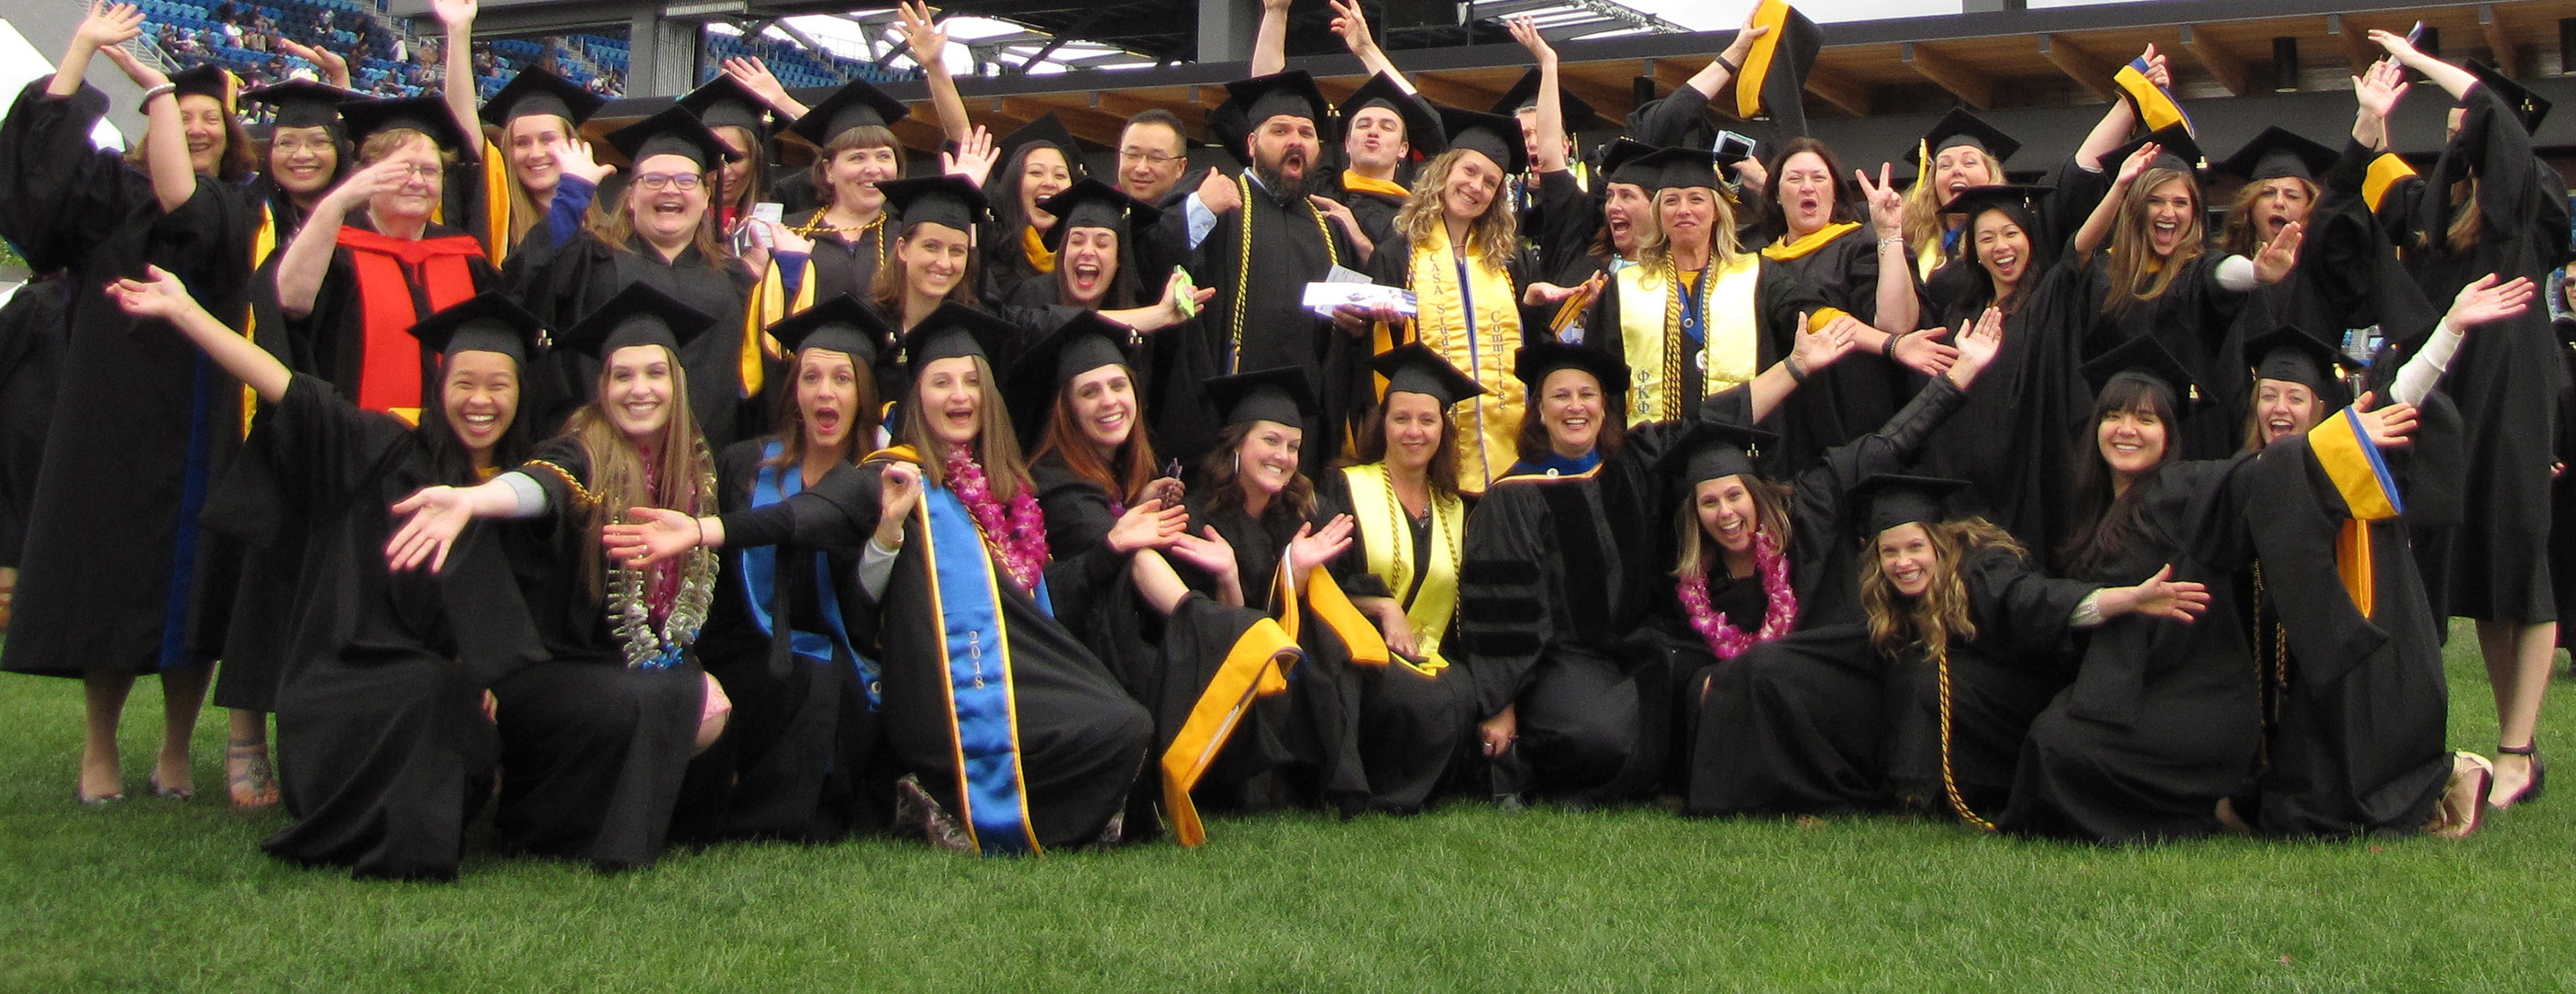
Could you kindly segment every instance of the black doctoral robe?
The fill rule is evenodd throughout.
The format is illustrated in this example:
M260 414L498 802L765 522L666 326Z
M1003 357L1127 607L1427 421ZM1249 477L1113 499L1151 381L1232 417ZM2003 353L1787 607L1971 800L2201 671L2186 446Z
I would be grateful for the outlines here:
M1419 811L1447 787L1467 748L1475 718L1474 682L1464 668L1453 664L1430 674L1392 657L1384 667L1347 666L1345 697L1355 705L1351 749L1359 758L1369 791L1366 806L1371 810L1410 813ZM1318 484L1315 520L1328 521L1338 514L1353 514L1355 522L1351 546L1327 565L1331 574L1349 596L1390 598L1409 611L1422 594L1434 557L1458 557L1459 545L1433 546L1436 527L1430 518L1398 522L1360 521L1346 473L1335 469ZM1369 571L1368 540L1373 533L1383 541L1399 526L1410 549L1405 561L1414 565L1404 590L1392 589L1388 578ZM1441 636L1444 646L1451 640L1448 633L1416 632L1419 637Z
M98 289L117 278L144 278L147 264L171 271L218 315L237 309L249 277L250 218L238 189L201 176L191 197L174 211L162 211L148 176L90 144L91 131L108 109L105 94L85 85L67 98L47 96L48 77L29 82L0 124L0 230L37 271L66 273L68 301L55 397L32 499L27 506L12 627L0 657L0 670L48 675L137 674L204 664L203 641L190 637L202 614L219 617L231 594L229 564L204 555L212 545L196 520L210 476L220 469L240 439L239 387L166 322L129 318Z
M1301 368L1318 391L1323 411L1320 424L1306 426L1308 439L1329 443L1305 446L1300 467L1311 479L1337 455L1347 416L1360 399L1347 391L1359 370L1327 368L1329 358L1350 350L1335 350L1329 337L1343 334L1302 306L1305 284L1323 280L1334 265L1357 271L1366 264L1344 231L1318 213L1304 198L1284 198L1253 180L1242 208L1218 216L1211 232L1194 250L1189 268L1197 285L1216 289L1192 334L1211 376L1285 367ZM1167 420L1180 414L1166 409Z
M686 371L690 407L710 451L721 451L737 439L764 431L771 415L763 396L745 397L743 357L745 318L757 277L735 258L707 259L693 243L667 263L638 237L618 248L584 232L562 247L531 236L508 261L502 285L548 328L568 328L635 282L646 282L714 320L712 326L681 349L678 357ZM521 407L532 429L541 434L555 431L594 393L600 362L565 347L531 360ZM763 357L764 381L771 365Z
M278 765L284 805L298 822L262 844L271 855L307 865L345 866L361 877L449 879L456 875L466 826L490 795L490 773L501 755L501 734L483 712L483 692L496 681L544 658L535 627L511 583L492 523L469 525L441 571L388 571L383 549L399 523L388 508L424 486L465 481L441 479L420 431L387 414L359 411L320 378L298 374L278 404L264 407L235 470L224 480L208 514L218 526L266 530L292 520L301 557L282 581L295 594L287 615L285 682L276 697Z

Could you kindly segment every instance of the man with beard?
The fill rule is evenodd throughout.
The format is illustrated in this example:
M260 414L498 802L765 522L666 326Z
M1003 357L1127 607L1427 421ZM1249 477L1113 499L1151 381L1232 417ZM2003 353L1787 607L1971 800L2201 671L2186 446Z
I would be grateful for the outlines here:
M1331 122L1327 103L1309 74L1299 70L1228 83L1229 102L1212 113L1212 120L1239 121L1249 134L1224 146L1250 167L1236 178L1213 171L1184 202L1183 213L1194 278L1217 291L1199 325L1200 355L1213 375L1294 366L1322 387L1322 424L1308 426L1301 462L1309 475L1320 471L1339 451L1345 415L1354 401L1353 385L1363 375L1364 344L1340 339L1301 305L1305 283L1323 280L1336 265L1357 270L1367 262L1349 236L1346 207L1310 194L1322 135ZM1213 419L1198 410L1165 415L1157 446L1187 459L1213 444Z

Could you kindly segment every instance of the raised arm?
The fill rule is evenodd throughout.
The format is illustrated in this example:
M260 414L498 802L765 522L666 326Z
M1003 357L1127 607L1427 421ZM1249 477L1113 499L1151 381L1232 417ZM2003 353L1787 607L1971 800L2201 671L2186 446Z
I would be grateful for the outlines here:
M2404 36L2373 28L2368 35L2369 40L2379 45L2404 67L2421 73L2456 99L2464 99L2478 81L2474 75L2453 64L2415 49Z
M123 69L130 79L149 93L143 105L146 115L146 166L160 209L165 213L176 211L195 195L198 179L192 163L176 94L169 90L169 78L156 67L144 62L122 47L110 46L102 50L108 59Z
M1855 347L1858 335L1867 327L1847 315L1819 329L1811 328L1807 316L1802 313L1792 344L1791 354L1758 374L1747 386L1750 415L1755 423L1764 420L1810 376L1829 366Z
M2087 171L2098 172L2103 168L2102 158L2126 142L2138 119L2135 106L2125 99L2114 99L2103 116L2080 144L2074 156L2076 164ZM2165 57L2150 43L2139 57L2147 63L2146 79L2157 86L2169 88L2172 82Z
M2384 59L2374 63L2359 75L2351 77L2357 105L2355 124L2350 134L2363 148L2384 153L2389 147L2387 135L2387 118L2412 85L2404 80L2403 66L2394 60Z
M1261 0L1262 14L1258 24L1249 66L1249 74L1254 77L1275 74L1285 70L1285 39L1287 16L1292 0Z
M2073 262L2079 266L2089 263L2092 254L2106 241L2131 186L2151 165L2162 151L2160 145L2150 142L2141 146L2123 163L2111 188L2096 205L2076 234L2072 242Z
M1878 330L1903 338L1920 326L1920 302L1911 268L1907 265L1903 235L1903 197L1891 184L1892 165L1885 162L1875 183L1863 171L1854 171L1865 200L1876 239L1878 270L1873 324Z
M1686 81L1685 86L1699 94L1703 103L1713 102L1739 71L1754 42L1771 31L1770 26L1757 24L1755 18L1761 6L1757 3L1729 44L1722 52Z
M129 316L161 319L180 329L202 351L218 365L256 391L264 401L275 404L284 398L292 374L277 358L222 323L190 296L177 277L157 266L148 266L146 280L120 279L108 285L105 292Z
M805 104L793 98L760 58L735 56L724 59L721 66L723 72L777 110L792 119L802 117L810 110Z
M445 77L441 85L444 99L463 134L474 137L482 134L477 108L479 94L471 62L471 43L474 23L479 9L479 0L433 0L433 10L445 29L443 60ZM479 155L480 145L478 141L475 147Z
M964 143L971 129L966 107L944 60L948 36L944 26L933 21L926 0L902 0L898 5L906 40L914 59L924 72L926 87L931 96L935 115L944 138L949 142Z
M323 75L323 82L337 89L352 90L352 78L346 58L325 48L309 46L279 34L274 40L275 45L284 49L286 53L303 59L313 64Z
M1392 62L1374 40L1364 13L1357 0L1328 0L1335 14L1329 28L1344 41L1346 48L1361 61L1364 71L1372 75L1381 74L1388 76L1401 91L1410 95L1418 92L1412 83Z
M337 244L338 233L350 211L360 209L378 192L400 187L410 164L388 159L355 172L323 196L280 258L276 277L279 308L288 318L302 318L311 313Z
M1543 173L1561 172L1567 169L1557 54L1540 33L1529 15L1510 18L1509 28L1516 40L1529 50L1541 74L1536 103L1537 128L1535 161L1531 164L1532 172Z
M77 27L45 91L51 97L67 97L78 92L92 56L101 49L117 46L140 35L145 18L137 5L97 0Z

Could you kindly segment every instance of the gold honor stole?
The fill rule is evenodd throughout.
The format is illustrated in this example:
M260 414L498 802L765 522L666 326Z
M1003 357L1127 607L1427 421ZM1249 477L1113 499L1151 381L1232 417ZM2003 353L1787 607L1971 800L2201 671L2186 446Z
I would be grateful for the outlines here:
M1756 39L1745 57L1736 81L1737 117L1748 121L1760 116L1762 109L1762 90L1786 27L1790 5L1780 0L1762 0L1754 13L1752 25L1768 28L1767 32Z
M256 272L275 251L278 234L273 203L262 202L260 216L260 224L254 234L251 255L251 268ZM245 383L241 389L241 437L246 439L251 430L259 402L258 391ZM241 336L256 343L256 305L246 305L241 330Z
M1792 261L1803 257L1827 245L1846 234L1861 227L1859 222L1842 222L1825 227L1793 242L1773 244L1762 249L1761 255L1776 262Z
M1701 372L1710 393L1752 380L1758 369L1760 256L1747 254L1722 267L1714 263L1701 275L1698 291L1704 343L1695 355L1683 356L1689 346L1676 322L1673 293L1684 292L1677 274L1668 266L1632 266L1617 276L1623 355L1632 373L1628 424L1679 419L1686 409L1678 392L1682 389L1681 362L1692 362Z
M2336 544L2337 573L2356 608L2365 619L2375 616L2374 562L2369 523L2399 517L2403 512L2402 498L2381 454L2360 425L2357 409L2347 407L2308 432L2309 448L2347 507L2348 516L2342 525Z
M2393 153L2383 153L2369 165L2365 178L2362 193L2365 202L2374 213L2379 211L2386 196L2399 182L2417 175L2416 171L2402 159Z
M765 329L814 305L816 277L810 254L803 265L798 290L792 298L787 294L779 262L773 255L752 292L754 297L746 310L741 350L738 359L742 398L749 399L763 390L767 361L786 359L784 346Z
M1039 274L1053 274L1056 264L1056 253L1046 248L1042 237L1032 224L1022 228L1023 236L1022 240L1024 253L1035 272Z
M1261 617L1240 636L1188 714L1174 740L1159 760L1165 810L1180 845L1194 848L1205 843L1205 830L1190 794L1255 700L1287 691L1287 674L1303 656L1290 634L1275 620Z
M1410 190L1398 183L1371 178L1346 169L1341 178L1345 192L1371 194L1403 200L1410 196Z
M1404 605L1422 660L1420 664L1389 653L1392 662L1400 662L1424 676L1435 676L1449 665L1439 653L1440 640L1454 616L1458 594L1458 560L1447 553L1460 547L1465 514L1463 501L1433 501L1430 547L1434 559L1428 563L1411 562L1413 544L1406 514L1394 498L1383 462L1343 468L1352 498L1353 517L1366 550L1366 570L1385 581L1392 595L1403 598L1417 570L1424 571L1422 584L1412 603Z
M941 687L949 706L961 821L978 853L1042 853L1029 821L1012 678L1011 648L1000 577L973 518L952 490L926 485L915 512L929 569L931 606L942 633L936 647L942 671ZM1041 610L1052 613L1042 581L1034 595Z
M503 266L512 248L513 208L510 190L511 179L503 150L487 139L483 142L482 179L484 202L482 233L488 260L496 269Z
M1414 246L1410 264L1418 311L1413 324L1414 338L1491 391L1450 412L1458 441L1460 491L1478 495L1515 461L1528 392L1512 376L1513 349L1522 339L1520 316L1508 272L1488 268L1472 247L1464 265L1464 283L1444 226L1435 226L1429 239ZM1391 329L1379 325L1375 351L1380 354L1402 343L1394 341ZM1373 376L1378 396L1383 396L1385 377Z
M2188 114L2181 108L2170 92L2152 82L2146 74L2149 67L2143 57L2133 60L2114 73L2114 82L2133 105L2146 130L2151 132L2179 124L2189 133L2196 134L2196 129Z

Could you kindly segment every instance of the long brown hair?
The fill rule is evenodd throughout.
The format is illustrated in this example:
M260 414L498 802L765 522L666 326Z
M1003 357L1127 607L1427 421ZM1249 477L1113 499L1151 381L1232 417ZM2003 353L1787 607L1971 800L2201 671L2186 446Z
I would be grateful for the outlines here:
M1756 509L1756 530L1775 539L1775 547L1784 552L1790 548L1793 537L1793 520L1789 511L1793 496L1792 486L1750 474L1740 474ZM1696 484L1685 490L1675 521L1678 554L1675 569L1669 574L1677 579L1706 574L1716 558L1697 514L1697 488Z
M527 233L545 220L546 212L539 209L524 184L514 174L506 185L510 211L508 245L515 246L522 242ZM537 115L531 114L520 117L543 117L556 124L567 139L580 140L580 133L577 127L564 116L551 114ZM510 124L503 124L500 154L506 157L511 151ZM564 174L558 169L558 184Z
M222 116L224 123L225 148L216 161L216 178L228 183L246 182L260 166L257 152L238 115L227 110ZM126 163L140 169L148 169L148 133L137 138L123 158ZM184 96L206 96L202 94L188 94Z
M908 171L908 158L898 138L890 128L882 125L862 125L846 129L833 136L809 168L809 176L817 205L826 208L836 205L836 192L829 178L830 167L840 152L852 149L885 147L895 150L895 179L903 178Z
M2480 180L2473 170L2468 176L2451 184L2449 193L2450 205L2449 220L2442 233L2440 246L2455 252L2469 251L2483 235L2483 218L2478 196ZM2433 233L2428 230L2417 233L2418 248L2437 248Z
M701 482L712 479L713 463L691 414L684 367L668 348L662 350L670 366L669 417L651 445L655 463L648 477L659 484L649 485L644 453L617 426L601 405L612 369L604 362L591 401L573 412L563 432L581 444L591 464L587 487L596 497L583 520L584 579L591 596L600 596L605 558L601 542L601 526L623 519L629 507L653 507L679 511L695 517L716 513L719 496Z
M2264 243L2260 233L2256 230L2253 210L2270 180L2248 182L2239 188L2232 200L2221 232L2221 248L2225 253L2250 257L2260 251ZM2322 193L2314 182L2294 177L2283 177L2292 179L2304 188L2312 211Z
M2117 315L2136 303L2161 298L2188 263L2203 253L2205 238L2200 187L2189 172L2160 167L2148 169L2125 194L2113 227L2111 244L2105 264L2109 287L2103 309ZM2192 199L2188 219L2170 258L2157 258L2149 244L2151 223L2146 206L2149 197L2167 182L2183 182Z
M1023 457L995 375L983 355L971 355L980 394L974 458L985 474L993 497L1005 506L1031 486ZM926 485L946 486L946 445L926 428L928 417L920 399L919 376L916 372L908 391L898 441L916 452Z
M1244 503L1237 471L1240 449L1256 421L1226 426L1219 435L1218 444L1202 457L1200 467L1211 488L1208 509L1211 515L1243 510ZM1283 489L1269 501L1263 518L1294 521L1304 519L1311 512L1314 500L1312 482L1301 472L1292 474Z
M2069 576L2084 576L2121 558L2130 542L2158 539L2154 526L2144 515L2144 504L2154 475L2173 462L2180 443L2177 400L2167 388L2141 376L2114 376L2101 390L2092 417L2085 422L2084 457L2078 460L2075 476L2073 513L2068 517L2071 532L2057 550L2060 570ZM2099 426L2107 416L2124 412L2152 414L2165 429L2167 443L2157 468L2137 477L2124 490L2116 486L2116 476L2100 452Z
M769 167L766 143L754 130L737 125L715 125L709 130L730 131L743 141L743 156L750 162L746 178L739 189L728 188L720 183L715 186L716 196L710 197L710 213L719 217L724 209L738 206L741 216L748 217L751 206L762 199L765 192Z
M788 467L800 465L804 455L804 436L801 407L794 398L795 386L808 359L825 352L851 359L856 395L851 425L841 444L842 450L838 455L842 461L855 463L863 453L861 439L872 438L881 423L880 405L876 396L875 377L869 363L847 353L817 348L807 348L797 351L778 406L780 410L773 422L773 435L783 443L779 456L762 464L771 466Z
M1057 453L1074 474L1119 497L1121 503L1136 501L1157 474L1156 457L1142 423L1141 401L1134 405L1129 436L1114 452L1115 468L1101 459L1094 444L1082 433L1069 389L1057 390L1046 429L1029 459L1032 464L1043 460L1049 453ZM1141 398L1142 388L1133 371L1122 364L1117 367L1128 374L1132 391Z
M1455 494L1459 493L1456 419L1444 409L1438 419L1441 425L1440 435L1426 471L1426 477L1433 491L1439 494ZM1392 406L1383 401L1374 408L1375 415L1362 420L1353 453L1337 463L1341 467L1383 462L1386 458L1387 442L1384 422Z
M900 246L910 241L914 231L922 222L905 224L897 240L897 248L877 270L870 287L869 298L888 313L898 318L904 313L904 301L908 280L908 264L901 255ZM975 232L965 233L970 244L959 280L943 298L943 302L951 302L980 309L981 268L979 262L980 251L974 246Z
M2028 554L2007 532L1980 517L1965 520L1922 524L1935 553L1929 588L1920 598L1906 599L1884 573L1874 543L1861 554L1861 599L1868 618L1871 646L1883 656L1896 657L1910 647L1919 647L1929 659L1944 660L1953 639L1965 641L1978 637L1970 612L1968 591L1958 569L1965 553L1997 547L2027 562Z
M1403 206L1398 211L1392 225L1417 247L1428 242L1435 231L1445 227L1445 215L1440 198L1451 171L1468 150L1453 148L1433 158L1420 172ZM1488 272L1503 272L1514 259L1518 245L1518 224L1510 198L1499 185L1483 211L1469 223L1467 248Z

